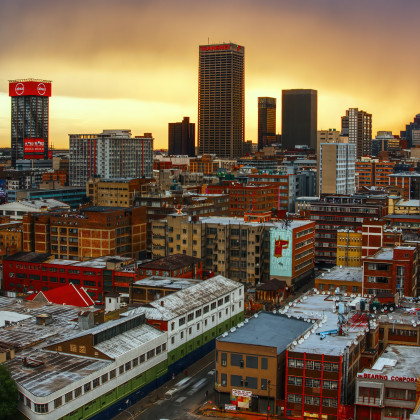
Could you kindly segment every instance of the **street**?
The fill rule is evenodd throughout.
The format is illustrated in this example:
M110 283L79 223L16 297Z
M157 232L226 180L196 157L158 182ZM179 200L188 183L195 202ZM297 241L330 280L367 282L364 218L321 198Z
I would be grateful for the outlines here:
M184 378L182 374L177 377L175 381L171 381L142 400L133 406L123 411L114 419L123 420L189 420L201 418L201 417L192 413L196 409L200 406L207 400L214 400L215 395L214 386L214 352L211 353L191 367L189 371L191 379L185 389L174 393L170 399L165 398L166 392L174 387L180 380ZM206 390L208 394L206 398Z

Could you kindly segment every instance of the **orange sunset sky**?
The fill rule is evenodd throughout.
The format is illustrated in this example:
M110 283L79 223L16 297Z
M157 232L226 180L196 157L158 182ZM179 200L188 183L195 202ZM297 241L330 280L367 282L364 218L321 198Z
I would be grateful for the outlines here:
M10 99L8 95L8 80L19 78L41 78L53 81L53 95L50 100L50 142L57 148L68 147L68 133L94 133L113 128L131 128L135 136L151 131L155 138L155 148L167 148L168 122L180 121L185 116L190 116L192 122L197 122L198 70L198 45L232 41L245 47L246 139L257 140L257 96L272 96L278 98L277 115L277 131L281 132L281 89L306 88L318 90L318 129L340 128L340 118L348 107L357 107L373 114L374 134L378 130L392 130L395 135L420 112L419 94L420 88L418 43L420 39L420 26L418 22L420 2L416 0L219 0L208 1L74 0L70 1L32 0L0 0L0 147L10 146Z

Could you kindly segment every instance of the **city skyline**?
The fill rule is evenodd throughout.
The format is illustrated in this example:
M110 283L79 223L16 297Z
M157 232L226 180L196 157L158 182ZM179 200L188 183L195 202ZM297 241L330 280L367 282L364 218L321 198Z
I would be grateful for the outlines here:
M417 57L410 58L410 65L402 65L415 49L419 30L414 19L420 5L414 1L381 1L341 3L331 0L313 3L307 0L276 2L268 0L258 4L250 1L224 3L216 1L210 7L189 1L171 2L94 1L59 4L46 0L35 4L22 0L0 4L0 20L2 31L0 54L2 65L0 72L0 147L10 147L10 99L8 95L8 80L22 78L39 78L53 80L53 92L50 104L50 143L57 147L68 147L68 134L94 132L104 129L131 129L136 136L151 131L156 139L154 148L167 148L167 124L188 115L197 125L198 105L198 46L207 43L237 42L248 50L245 65L245 140L257 141L258 117L258 97L268 96L280 99L282 89L314 89L318 91L318 129L340 128L340 118L347 108L356 107L373 115L373 135L379 130L391 130L397 135L418 112L415 94L420 82L416 79ZM277 131L281 132L281 106L277 108ZM20 30L12 31L18 21ZM104 30L112 25L113 31ZM359 26L353 26L356 18Z

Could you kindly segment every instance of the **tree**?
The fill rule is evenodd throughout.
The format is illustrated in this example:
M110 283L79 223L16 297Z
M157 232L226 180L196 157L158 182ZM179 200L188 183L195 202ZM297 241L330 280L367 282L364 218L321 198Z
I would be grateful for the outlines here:
M18 392L17 387L15 382L12 378L8 369L4 364L0 364L0 420L6 419L10 418L16 414L18 398Z

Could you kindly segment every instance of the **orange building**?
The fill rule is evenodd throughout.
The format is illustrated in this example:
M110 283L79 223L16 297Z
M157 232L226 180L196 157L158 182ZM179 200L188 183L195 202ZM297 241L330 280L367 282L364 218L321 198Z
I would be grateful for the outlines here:
M43 173L42 176L42 181L44 182L48 182L55 181L60 183L60 185L64 186L69 185L68 180L69 182L68 176L68 172L55 170L53 173Z
M137 258L144 258L146 250L146 207L122 209L117 209L109 207L87 207L78 212L46 213L34 213L23 216L23 251L30 252L49 253L60 259L83 260L108 255L116 255Z
M22 223L19 221L15 221L11 222L9 216L0 216L0 264L2 261L4 256L13 254L22 250Z
M213 158L211 155L203 155L203 156L195 158L190 160L190 171L191 173L195 173L212 174L216 172L218 168L218 164Z
M389 175L393 173L395 165L395 162L383 161L379 161L370 159L368 160L364 160L356 161L355 171L359 178L359 187L369 187L373 186L382 187L389 185Z

